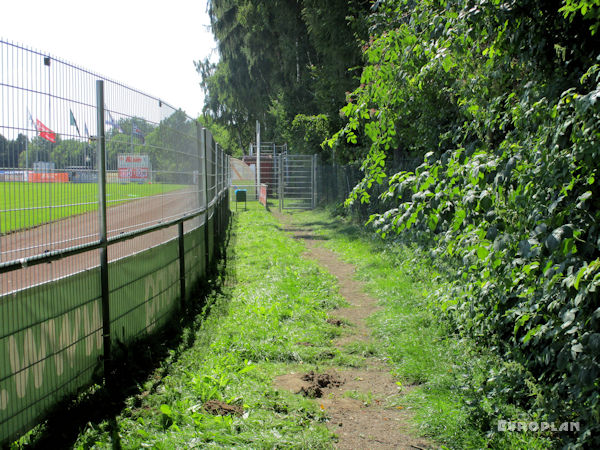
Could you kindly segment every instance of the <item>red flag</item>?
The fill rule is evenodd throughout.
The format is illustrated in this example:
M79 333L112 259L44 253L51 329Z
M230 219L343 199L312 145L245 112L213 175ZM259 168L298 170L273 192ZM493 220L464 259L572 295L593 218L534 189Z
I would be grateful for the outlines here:
M54 132L47 127L38 119L36 119L36 127L38 132L40 136L41 137L53 143L56 143L56 137Z

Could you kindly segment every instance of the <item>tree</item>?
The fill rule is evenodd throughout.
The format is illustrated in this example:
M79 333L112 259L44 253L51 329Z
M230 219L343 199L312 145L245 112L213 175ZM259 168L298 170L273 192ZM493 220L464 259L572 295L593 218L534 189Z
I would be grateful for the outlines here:
M19 165L19 157L20 153L25 151L27 144L27 137L21 133L19 133L16 139L11 141L0 135L0 167L14 168Z
M357 66L361 59L359 41L366 36L365 17L369 12L370 1L357 1L328 0L323 4L314 0L280 0L269 2L258 0L212 0L209 8L214 36L218 43L220 61L215 65L206 61L197 63L197 69L201 73L206 94L205 113L228 128L238 139L240 148L246 148L254 135L254 124L257 119L263 124L263 135L265 140L281 140L288 131L295 117L299 114L306 116L325 114L330 127L337 127L341 124L338 112L345 98L345 93L358 83L354 74L347 69Z

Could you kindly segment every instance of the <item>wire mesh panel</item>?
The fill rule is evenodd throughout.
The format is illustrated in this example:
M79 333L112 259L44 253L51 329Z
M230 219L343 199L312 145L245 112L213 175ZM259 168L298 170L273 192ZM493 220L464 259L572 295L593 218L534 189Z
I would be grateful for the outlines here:
M64 396L91 382L102 353L100 295L98 272L98 250L94 249L37 265L29 264L32 259L95 242L98 234L96 209L98 204L97 173L94 169L95 145L89 140L95 131L95 76L70 64L10 43L0 42L0 265L20 261L19 270L0 271L0 436L2 442L33 425L43 413Z
M320 206L342 202L347 198L354 187L362 179L362 173L358 166L322 165L318 165L317 170L317 204Z
M280 206L281 209L309 209L315 207L315 179L316 157L309 155L280 155L276 166L278 171Z
M221 205L227 204L225 157L209 133L182 112L155 98L56 58L0 40L0 443L4 444L36 424L58 401L79 391L104 373L111 346L142 338L162 327L181 306L185 297L206 273L228 220Z

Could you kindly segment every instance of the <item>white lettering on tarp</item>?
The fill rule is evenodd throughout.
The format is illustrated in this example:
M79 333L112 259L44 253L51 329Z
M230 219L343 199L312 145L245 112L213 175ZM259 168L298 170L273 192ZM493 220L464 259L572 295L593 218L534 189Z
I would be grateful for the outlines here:
M101 349L102 345L102 334L101 329L102 325L100 317L100 305L99 301L96 301L90 305L91 311L87 310L83 316L84 322L84 331L86 338L85 340L86 344L86 355L90 356L92 352L94 343L94 337L96 340L96 349Z
M43 381L43 375L48 347L48 338L54 338L54 319L43 323L39 326L40 332L39 346L37 345L34 336L33 328L27 329L24 334L23 343L21 353L17 347L17 341L14 336L10 336L8 341L9 349L9 357L12 373L14 374L16 391L18 397L23 398L26 393L29 376L29 370L33 371L34 385L36 389L42 385ZM53 342L49 345L53 347Z
M146 313L146 331L150 332L156 327L156 319L161 311L171 306L177 296L178 284L173 282L178 276L178 268L177 264L171 264L164 270L148 275L145 279L145 297L146 301L145 305ZM169 288L165 287L171 284Z
M84 340L80 340L82 327L85 333L86 355L90 355L93 348L94 336L96 340L96 348L100 349L102 345L101 333L100 329L101 325L99 307L99 302L97 301L90 305L83 306L61 316L59 320L52 319L30 328L24 332L22 342L14 336L10 336L8 340L8 351L12 375L15 381L15 390L18 398L23 398L26 394L31 371L33 375L34 388L38 389L42 386L44 379L44 371L48 354L54 354L53 359L57 376L63 375L64 369L64 360L65 353L68 359L69 366L73 368L78 346ZM57 330L58 326L56 322L60 323L60 330L57 349ZM3 397L8 404L9 392Z
M62 375L64 369L63 366L63 354L66 354L71 368L73 368L76 345L79 338L80 332L81 313L80 309L74 310L74 320L69 320L69 312L63 316L61 331L59 339L59 343L61 351L55 355L61 357L55 359L56 363L56 369L57 375Z
M4 389L3 388L0 392L0 410L6 410L8 405L8 391Z

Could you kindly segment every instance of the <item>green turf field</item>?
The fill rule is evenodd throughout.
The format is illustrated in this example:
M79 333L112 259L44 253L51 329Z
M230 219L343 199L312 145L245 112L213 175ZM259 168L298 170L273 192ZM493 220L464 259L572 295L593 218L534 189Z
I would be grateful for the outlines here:
M1 182L0 187L0 232L3 233L31 227L48 222L98 209L98 186L94 183L41 183ZM168 184L127 184L107 183L107 207L133 199L160 194L188 187L188 186Z

